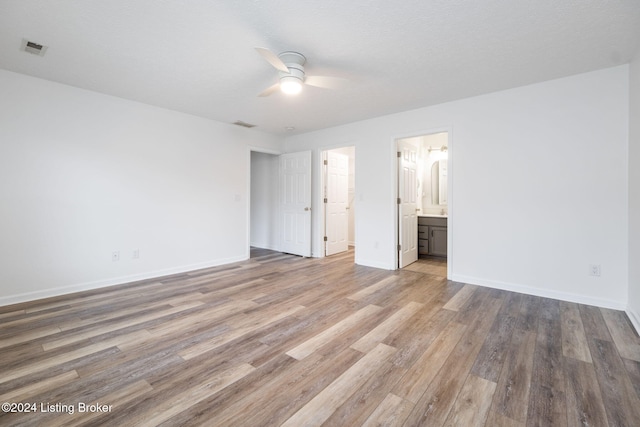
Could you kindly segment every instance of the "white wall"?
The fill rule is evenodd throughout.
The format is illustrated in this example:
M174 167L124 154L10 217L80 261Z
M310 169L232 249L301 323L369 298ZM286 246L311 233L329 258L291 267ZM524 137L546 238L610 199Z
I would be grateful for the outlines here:
M451 279L620 309L627 306L628 256L627 244L628 222L627 142L628 122L628 65L589 73L350 124L303 135L289 137L285 142L287 151L314 149L343 142L356 147L356 205L357 263L393 269L395 256L395 192L394 139L447 130L452 130L450 149L449 225L451 234ZM601 264L602 275L598 278L588 276L588 264Z
M0 305L243 259L248 257L249 146L279 148L277 139L258 132L0 70L0 228ZM120 251L120 262L111 261L113 251ZM140 250L140 259L131 259L134 249Z
M252 151L251 156L251 213L250 228L251 246L276 250L278 249L278 189L279 157L276 155Z
M388 116L288 138L287 151L314 150L314 180L319 178L319 150L348 145L356 145L357 263L392 269L395 257L394 140L400 138L451 129L450 209L452 279L628 310L632 317L640 312L640 273L636 261L640 256L640 166L640 66L637 60L632 64ZM0 305L248 258L250 146L279 150L277 137L0 70L0 260ZM602 265L601 278L587 277L587 266L593 262ZM121 261L111 262L111 253L119 249ZM140 259L132 259L133 249L140 249ZM313 248L322 247L316 234ZM319 227L314 215L314 232Z
M628 314L635 326L636 330L640 333L640 210L640 51L630 66L630 88L629 165L629 274Z

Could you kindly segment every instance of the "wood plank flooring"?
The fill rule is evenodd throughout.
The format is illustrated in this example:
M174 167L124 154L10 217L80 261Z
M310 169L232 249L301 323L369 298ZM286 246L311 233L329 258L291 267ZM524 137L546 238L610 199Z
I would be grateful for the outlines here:
M307 259L255 248L249 261L140 282L0 308L0 401L35 406L13 405L17 412L0 412L0 426L108 425L228 426L640 426L640 342L624 313L447 281L445 262L425 259L397 272L353 265L353 251L323 259Z

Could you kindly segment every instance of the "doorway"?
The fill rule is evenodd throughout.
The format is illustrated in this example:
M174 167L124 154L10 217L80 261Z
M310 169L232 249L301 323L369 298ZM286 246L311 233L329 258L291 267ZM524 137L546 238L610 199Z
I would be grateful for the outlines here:
M350 146L327 150L321 152L322 166L320 193L322 197L322 212L323 242L322 252L323 256L329 256L345 252L355 247L355 146Z
M278 236L278 206L279 154L256 151L250 151L250 189L249 236L250 247L279 251Z
M449 216L450 198L450 131L444 130L416 136L402 138L395 140L397 163L396 215L397 227L396 237L397 241L396 268L404 268L417 262L426 265L412 267L424 269L428 264L442 273L443 269L450 273L450 254L451 230Z

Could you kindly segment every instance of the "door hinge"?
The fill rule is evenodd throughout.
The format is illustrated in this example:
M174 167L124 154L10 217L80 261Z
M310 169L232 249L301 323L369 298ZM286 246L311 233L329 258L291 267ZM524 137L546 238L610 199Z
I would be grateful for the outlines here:
M401 198L397 198L397 204L400 205L401 203Z
M324 241L327 242L328 240L327 236L324 236Z
M401 158L402 155L400 151L397 152L397 157L400 158Z
M328 165L328 160L324 159L326 160L323 160L323 163L325 166Z
M401 250L401 246L402 245L398 244L397 247L398 252L402 251Z
M328 203L328 198L324 198L324 202L325 204Z

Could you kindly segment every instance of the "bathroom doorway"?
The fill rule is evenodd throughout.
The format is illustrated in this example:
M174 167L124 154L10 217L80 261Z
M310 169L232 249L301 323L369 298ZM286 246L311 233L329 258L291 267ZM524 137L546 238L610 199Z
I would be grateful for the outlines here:
M406 268L446 277L450 269L450 236L451 232L449 219L450 199L450 132L445 130L411 137L396 139L397 173L396 210L397 232L397 268Z

